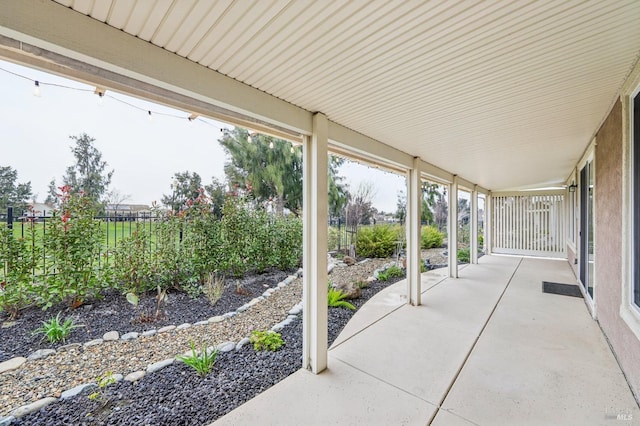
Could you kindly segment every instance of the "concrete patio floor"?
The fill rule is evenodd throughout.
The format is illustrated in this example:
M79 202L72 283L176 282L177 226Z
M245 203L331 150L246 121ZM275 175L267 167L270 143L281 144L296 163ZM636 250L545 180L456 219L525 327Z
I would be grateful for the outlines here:
M404 280L382 291L361 308L336 340L329 352L329 368L319 376L300 370L215 422L215 426L250 424L273 425L427 425L529 425L568 424L574 425L640 424L640 410L610 349L596 322L592 319L581 298L542 293L542 280L573 284L577 281L566 261L512 257L484 256L478 264L461 268L459 280L444 278L439 270L423 274L423 306L415 307L406 305Z

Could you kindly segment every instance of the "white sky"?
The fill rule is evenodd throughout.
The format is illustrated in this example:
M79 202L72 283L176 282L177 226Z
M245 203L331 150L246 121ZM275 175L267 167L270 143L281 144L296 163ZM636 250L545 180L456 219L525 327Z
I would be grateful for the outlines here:
M19 182L31 181L32 189L40 203L46 198L48 184L53 177L59 185L66 168L75 162L70 149L74 142L68 137L84 132L96 139L95 145L102 153L102 159L108 163L108 167L115 170L110 188L130 196L125 203L149 204L160 199L163 193L168 193L173 174L182 171L198 172L206 185L213 176L224 179L225 152L217 141L223 127L231 127L221 122L205 119L189 122L187 113L109 91L100 106L91 86L6 62L0 60L0 166L10 166L17 170ZM339 169L352 190L363 181L373 182L377 192L372 204L379 210L394 213L396 209L397 193L405 188L405 177L349 162ZM41 81L41 97L33 96L34 80ZM153 114L153 121L149 120L148 111L181 116L177 118ZM58 84L84 90L75 90L53 86L44 83ZM26 79L10 74L4 70L28 77ZM132 106L119 102L115 98L128 103Z

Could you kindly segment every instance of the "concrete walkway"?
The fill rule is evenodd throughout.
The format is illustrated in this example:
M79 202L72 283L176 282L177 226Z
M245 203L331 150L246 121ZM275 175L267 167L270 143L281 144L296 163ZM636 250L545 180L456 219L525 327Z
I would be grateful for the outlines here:
M329 350L329 369L317 376L302 369L215 422L215 426L250 424L273 425L427 425L539 425L560 424L575 425L640 424L640 410L596 322L590 317L582 299L541 293L542 280L575 284L575 278L568 264L562 261L509 257L485 256L478 263L462 269L457 280L442 278L440 270L423 274L423 306L411 307L405 301L406 284L402 281L376 295L355 315ZM631 416L631 421L620 421L618 414Z

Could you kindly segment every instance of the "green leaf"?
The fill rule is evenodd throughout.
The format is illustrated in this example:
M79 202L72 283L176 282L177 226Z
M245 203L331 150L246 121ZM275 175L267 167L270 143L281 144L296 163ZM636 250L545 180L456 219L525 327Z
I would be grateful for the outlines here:
M139 299L137 295L133 293L130 292L126 294L126 298L129 303L135 306L137 306L139 302Z

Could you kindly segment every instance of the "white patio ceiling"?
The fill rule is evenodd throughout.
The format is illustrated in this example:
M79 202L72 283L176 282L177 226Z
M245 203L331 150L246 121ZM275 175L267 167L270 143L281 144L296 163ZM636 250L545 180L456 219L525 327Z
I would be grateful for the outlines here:
M501 190L563 184L614 102L619 88L640 53L640 1L499 1L263 0L54 0L60 4L306 110L323 112L333 121L424 160L491 190Z

